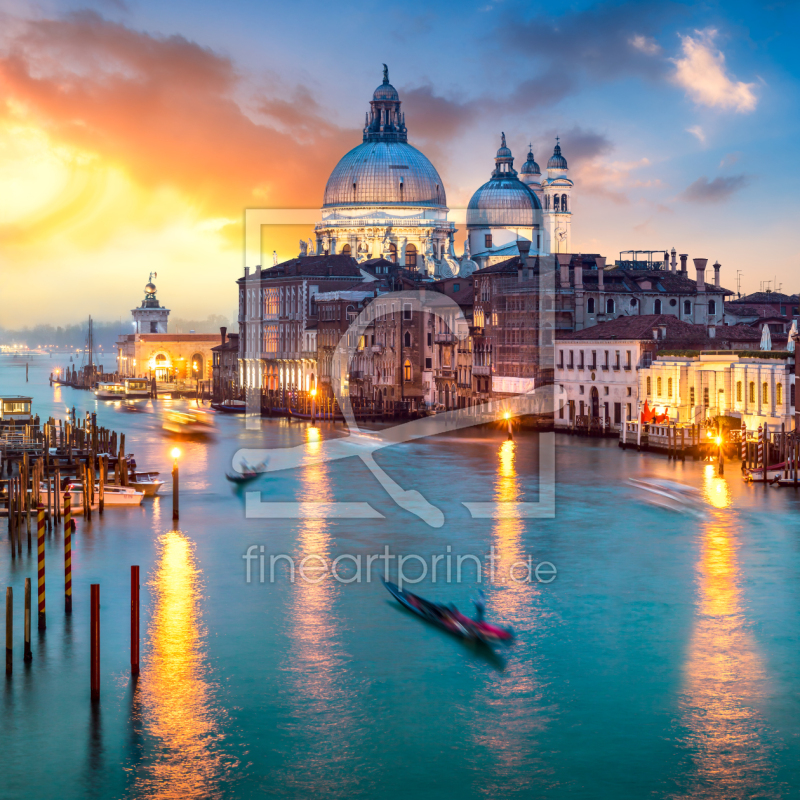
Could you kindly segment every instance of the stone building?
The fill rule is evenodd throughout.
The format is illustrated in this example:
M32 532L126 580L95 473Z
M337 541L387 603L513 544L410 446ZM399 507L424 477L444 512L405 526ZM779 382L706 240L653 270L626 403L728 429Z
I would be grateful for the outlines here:
M227 333L226 327L220 327L220 343L212 348L212 398L214 402L222 402L228 400L238 399L240 395L239 384L239 337L237 333Z

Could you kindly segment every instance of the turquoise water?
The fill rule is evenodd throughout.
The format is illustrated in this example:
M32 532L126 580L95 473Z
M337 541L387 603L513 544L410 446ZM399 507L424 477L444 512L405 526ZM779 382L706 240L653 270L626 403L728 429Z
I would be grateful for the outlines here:
M536 500L536 436L522 433L509 445L502 431L463 431L381 451L375 459L403 489L416 489L445 512L445 526L435 530L395 505L360 460L348 459L265 476L257 484L265 500L367 501L386 518L374 520L246 520L243 495L223 478L239 447L320 446L305 422L264 421L260 432L245 431L242 419L224 417L210 442L181 442L181 530L172 531L170 493L137 509L111 509L88 524L80 517L73 545L74 613L63 616L62 534L49 535L47 546L48 629L33 633L33 664L21 662L23 579L35 576L35 561L27 554L12 562L4 522L0 522L0 573L15 595L15 673L3 683L0 796L40 798L373 797L433 798L532 797L556 798L797 797L800 732L798 693L800 498L793 490L744 485L734 461L720 480L711 465L624 452L613 442L557 437L557 518L472 520L463 501ZM395 552L422 556L497 553L495 580L483 581L488 617L514 626L518 642L495 657L463 644L400 611L376 579L346 585L331 579L291 583L281 567L274 583L246 579L244 554L251 545L300 558ZM48 387L49 358L31 362L30 383L25 384L24 367L4 358L0 360L0 393L32 392L39 416L96 408L100 424L125 432L140 466L168 472L174 440L161 434L165 402L148 414L126 414L84 392ZM650 475L679 481L699 489L698 507L669 510L651 505L626 479ZM88 584L101 583L102 693L98 707L89 703ZM135 684L129 674L129 565L142 566L142 674ZM477 577L469 565L460 584L424 580L415 591L469 608ZM503 569L528 557L556 565L558 575L550 584L509 582ZM322 425L320 437L344 436L341 426Z

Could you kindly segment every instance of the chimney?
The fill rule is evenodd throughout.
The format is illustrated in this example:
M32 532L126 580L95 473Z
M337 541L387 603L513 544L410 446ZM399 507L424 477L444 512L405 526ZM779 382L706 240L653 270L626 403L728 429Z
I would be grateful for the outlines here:
M708 328L708 337L712 339L716 337L716 326L714 325L709 325Z
M569 288L569 267L571 259L571 254L557 254L558 262L560 266L560 282L562 288Z
M527 240L517 240L517 245L520 255L520 261L518 269L518 282L528 278L528 259L531 243Z
M688 274L687 265L688 254L680 254L681 267L680 271L684 276Z
M708 259L698 258L693 259L696 270L697 279L696 283L697 293L705 292L705 277L704 279L706 265Z
M247 278L249 277L250 269L248 266L245 266L245 278Z
M721 267L720 262L716 261L713 266L715 272L714 277L714 282L715 288L720 288L720 271Z
M583 263L581 258L574 267L574 282L576 291L577 289L583 290Z
M671 251L671 260L670 264L672 273L676 271L677 264L676 257L676 251L674 246Z
M604 273L606 262L606 257L599 257L599 256L595 258L598 272L598 290L603 292L604 288Z
M220 327L221 343L223 346L226 342L226 340L227 328L223 326L224 327Z
M657 342L659 339L659 327L653 327L652 330L653 336L653 340Z

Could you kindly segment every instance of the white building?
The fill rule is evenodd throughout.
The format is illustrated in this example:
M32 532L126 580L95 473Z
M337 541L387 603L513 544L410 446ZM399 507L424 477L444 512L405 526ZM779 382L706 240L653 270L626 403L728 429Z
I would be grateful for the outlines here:
M136 334L166 334L168 329L168 318L170 310L160 305L156 295L156 287L153 282L156 273L150 273L149 281L145 288L145 298L142 302L141 306L132 310L135 330Z

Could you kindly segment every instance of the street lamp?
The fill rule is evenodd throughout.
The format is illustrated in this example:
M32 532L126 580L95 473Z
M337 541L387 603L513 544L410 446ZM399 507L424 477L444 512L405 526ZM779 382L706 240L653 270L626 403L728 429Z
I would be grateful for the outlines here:
M315 405L316 389L312 388L310 391L311 401L311 425L314 426L315 424Z
M175 447L171 452L173 459L172 477L173 479L173 512L172 517L173 521L177 521L179 518L179 476L178 459L181 454L179 448Z
M504 418L507 423L507 441L513 441L512 430L512 420L510 412L506 411L504 414Z

